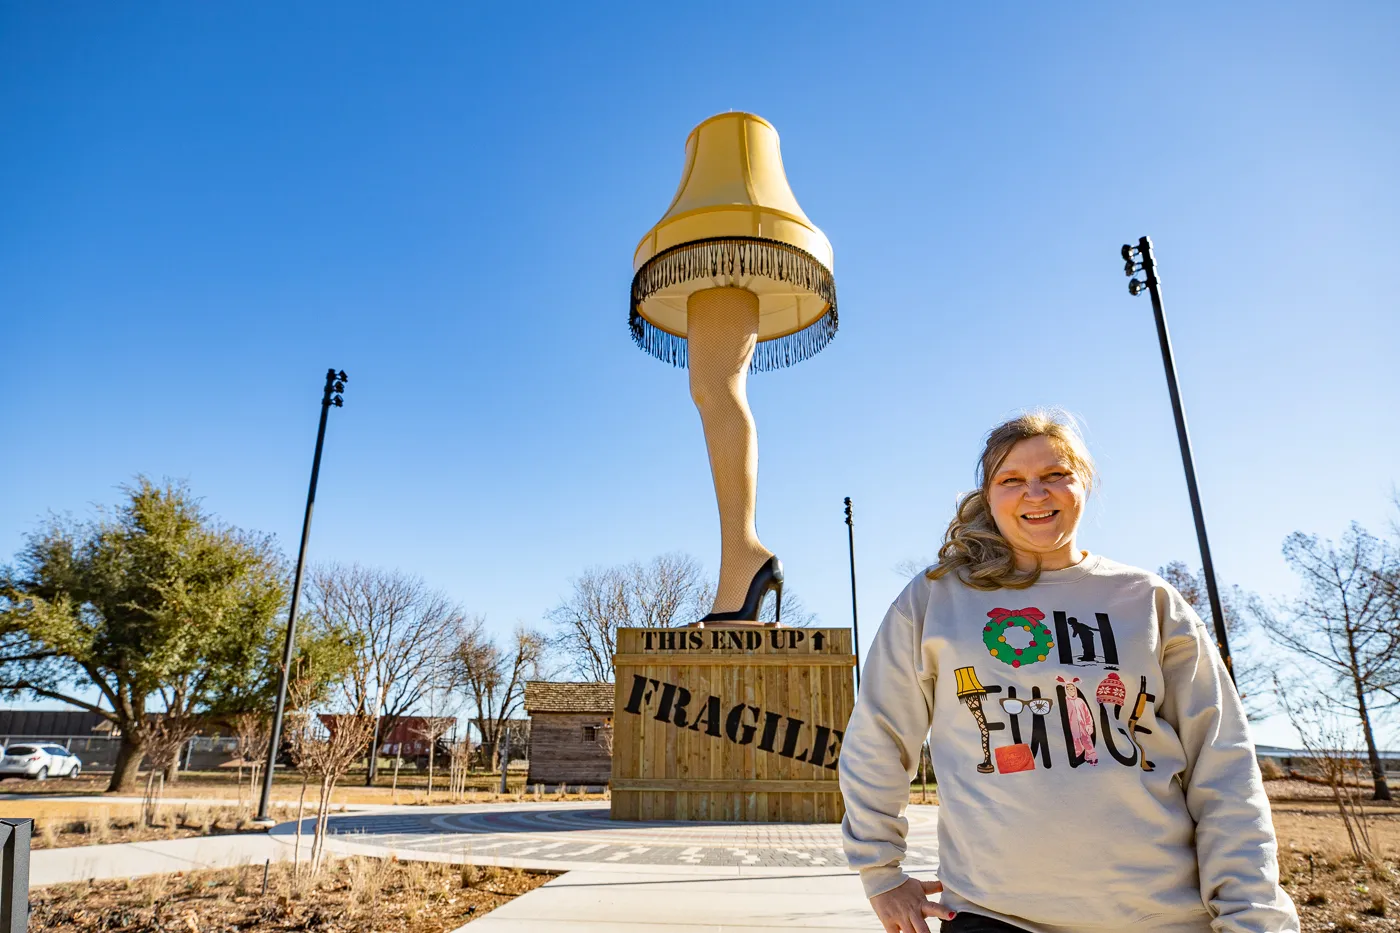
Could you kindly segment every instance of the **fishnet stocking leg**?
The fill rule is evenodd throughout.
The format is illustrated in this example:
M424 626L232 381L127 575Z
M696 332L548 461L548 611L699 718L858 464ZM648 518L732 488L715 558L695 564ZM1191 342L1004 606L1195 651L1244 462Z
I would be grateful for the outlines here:
M722 551L718 587L712 612L724 612L741 608L753 575L772 554L759 540L755 523L758 458L756 427L746 397L747 372L756 347L760 308L756 294L739 287L705 289L692 294L687 301L690 391L702 419L720 517Z

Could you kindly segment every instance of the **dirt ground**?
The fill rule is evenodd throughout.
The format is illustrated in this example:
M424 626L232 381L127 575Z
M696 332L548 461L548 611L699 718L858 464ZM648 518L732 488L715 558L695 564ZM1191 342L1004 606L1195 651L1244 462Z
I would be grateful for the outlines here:
M1400 931L1400 802L1370 802L1366 805L1367 825L1374 857L1368 861L1355 858L1345 826L1326 787L1288 780L1267 782L1280 849L1280 874L1283 885L1297 904L1305 933L1316 931Z
M270 933L286 931L405 933L441 933L454 929L547 882L552 875L491 868L478 870L433 863L354 858L328 864L316 881L294 881L289 865L273 866L263 893L263 866L185 873L141 879L75 883L38 888L32 892L30 930L34 933L220 933Z

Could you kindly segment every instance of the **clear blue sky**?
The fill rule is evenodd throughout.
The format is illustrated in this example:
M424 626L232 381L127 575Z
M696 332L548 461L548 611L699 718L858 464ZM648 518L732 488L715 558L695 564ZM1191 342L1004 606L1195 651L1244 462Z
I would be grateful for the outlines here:
M987 427L1019 407L1056 404L1080 414L1105 474L1082 543L1117 559L1151 568L1197 554L1149 305L1127 294L1117 247L1147 232L1156 242L1218 568L1225 580L1270 595L1293 586L1278 546L1295 528L1335 537L1352 518L1382 529L1400 458L1395 374L1400 143L1400 9L1391 3L1087 4L908 5L390 5L340 1L291 4L6 4L0 8L0 393L0 556L10 555L48 509L85 514L137 473L185 478L222 518L296 544L324 368L350 372L345 409L332 413L311 554L418 572L500 627L539 620L583 568L683 549L716 570L719 538L702 435L683 374L638 352L626 329L631 250L673 195L689 128L715 111L751 109L777 125L795 194L834 243L842 331L816 360L750 381L761 436L760 529L809 607L831 626L850 621L842 496L854 497L865 640L903 583L892 566L933 552Z

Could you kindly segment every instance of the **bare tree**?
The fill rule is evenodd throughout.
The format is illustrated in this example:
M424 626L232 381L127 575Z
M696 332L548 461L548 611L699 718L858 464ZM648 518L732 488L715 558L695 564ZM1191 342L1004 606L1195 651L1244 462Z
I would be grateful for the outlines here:
M239 801L241 805L243 792L242 773L245 766L250 767L250 793L258 786L259 772L270 740L271 720L264 712L242 712L231 717L236 745L235 751L238 768Z
M1275 677L1275 689L1285 713L1332 793L1334 802L1347 833L1354 856L1362 863L1372 863L1375 853L1363 793L1366 765L1361 752L1354 745L1355 732L1340 721L1335 707L1298 684L1284 685Z
M896 575L907 580L925 572L931 566L937 563L937 560L930 560L922 558L906 558L896 563L892 569Z
M693 558L682 553L667 553L654 558L648 563L632 562L619 569L624 582L624 590L629 608L629 625L644 627L666 627L693 622L706 612L712 596L702 581L700 566Z
M416 736L420 737L428 743L428 778L426 800L431 801L434 788L434 774L437 743L456 726L456 717L430 716L424 718L414 731Z
M449 657L453 636L464 618L461 608L442 593L429 589L422 579L395 571L369 568L356 564L324 566L312 569L308 596L313 613L329 627L346 632L356 650L350 673L342 681L345 702L354 714L368 716L377 725L371 735L367 784L372 784L376 778L379 734L391 732L401 717L409 713L439 676Z
M1364 737L1376 799L1392 799L1374 738L1373 719L1379 710L1394 703L1400 686L1400 601L1394 581L1400 580L1400 555L1353 522L1338 545L1296 532L1286 539L1282 551L1288 564L1301 577L1302 591L1298 596L1272 609L1256 598L1251 604L1251 613L1279 645L1331 677L1331 690L1313 688L1318 698L1359 720Z
M300 840L300 823L304 809L305 791L310 778L319 778L318 805L310 861L310 871L314 876L323 861L327 819L334 790L346 773L363 755L373 733L374 721L370 716L359 712L346 712L316 716L307 707L298 707L288 714L287 738L293 762L303 775L302 793L298 808L298 856Z
M1258 656L1257 647L1250 643L1250 627L1245 611L1252 597L1237 586L1227 586L1219 592L1227 635L1229 639L1236 685L1243 701L1249 719L1258 720L1266 717L1273 711L1266 701L1273 681L1272 666ZM1206 624L1210 632L1215 630L1203 569L1193 573L1185 562L1174 561L1158 570L1158 574L1181 594Z
M612 681L617 629L627 627L670 627L690 624L707 614L715 592L715 581L706 578L697 562L687 554L673 553L659 556L647 563L635 562L616 566L589 568L573 582L573 593L546 614L555 629L549 644L565 659L573 673L594 683ZM782 624L788 627L814 625L818 618L806 608L799 596L787 588L783 598ZM759 621L775 622L777 601L770 595L761 606Z
M551 642L569 662L573 671L588 681L611 681L618 627L665 627L693 622L705 614L705 596L709 589L698 563L687 554L673 553L659 556L645 564L637 562L609 567L591 567L573 582L573 593L546 615L556 628Z
M166 781L168 764L178 758L178 754L185 743L199 732L204 720L197 716L179 716L167 713L148 714L145 725L145 751L151 766L148 773L143 805L145 822L154 824Z
M522 707L526 680L540 678L547 644L544 636L521 625L512 633L508 649L501 649L486 631L484 618L476 615L459 627L457 644L451 653L458 681L463 685L475 710L474 720L481 735L483 755L488 762L494 759L505 725Z
M451 741L449 749L450 753L449 780L449 795L451 799L459 799L465 794L468 780L472 748L469 735Z

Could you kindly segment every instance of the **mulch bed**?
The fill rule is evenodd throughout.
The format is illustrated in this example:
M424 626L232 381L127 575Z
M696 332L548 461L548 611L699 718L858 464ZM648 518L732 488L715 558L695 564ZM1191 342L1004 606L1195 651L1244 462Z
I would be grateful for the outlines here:
M294 880L290 865L273 865L263 893L263 866L181 873L136 879L70 883L33 889L29 930L39 933L265 933L280 931L407 933L446 933L547 882L554 875L514 870L352 857L328 863L315 880Z

